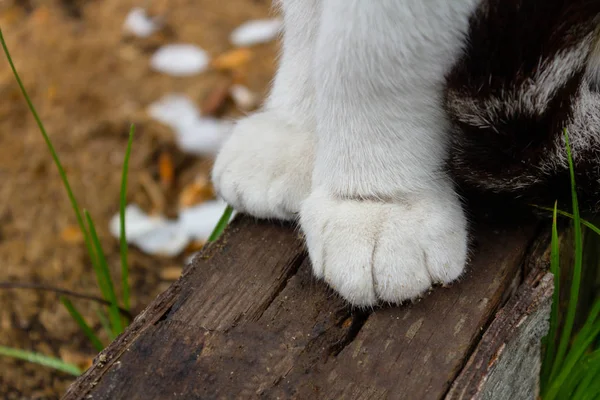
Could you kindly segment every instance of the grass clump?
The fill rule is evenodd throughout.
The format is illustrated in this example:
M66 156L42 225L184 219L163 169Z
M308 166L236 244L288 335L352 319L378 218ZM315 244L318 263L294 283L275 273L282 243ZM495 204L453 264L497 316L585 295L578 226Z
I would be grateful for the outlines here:
M120 304L117 298L114 285L103 249L97 234L93 220L88 211L80 208L58 155L34 106L22 82L13 62L1 30L0 31L0 42L15 78L34 118L56 166L74 212L79 228L82 233L89 258L102 296L108 305L108 312L102 308L98 310L99 318L109 338L113 338L121 334L129 321L124 319L120 310ZM123 174L120 203L121 223L121 258L122 262L121 271L122 276L121 281L124 309L129 310L129 294L127 252L127 245L125 235L125 222L124 215L128 166L134 132L134 127L132 124L129 135L129 140L123 166ZM75 373L73 366L67 367L61 360L33 353L28 353L22 350L4 348L1 354L23 359L59 369L66 372ZM104 345L97 336L74 305L65 297L61 297L61 302L95 348L99 351L103 349Z
M124 317L122 310L130 311L130 295L128 257L128 246L126 238L125 219L126 195L129 161L131 153L135 127L131 125L125 156L123 164L119 205L120 223L120 244L122 307L116 295L115 286L111 276L108 264L92 218L87 210L81 209L72 190L66 173L42 122L22 82L14 64L0 28L0 42L16 80L41 133L56 166L74 212L79 228L83 235L84 241L98 285L103 298L108 306L96 309L97 316L103 329L111 341L124 331L130 320ZM0 346L0 355L16 358L46 366L75 375L81 374L79 368L60 359L28 351ZM61 296L61 302L97 351L102 351L105 346L82 315L67 297ZM234 210L228 205L209 239L209 242L217 239L226 227Z
M600 398L600 298L596 299L581 329L573 335L574 323L578 310L583 264L583 240L582 225L588 226L595 233L600 234L600 229L588 222L581 219L579 209L571 150L567 132L565 130L565 137L571 181L572 214L558 211L555 204L553 215L551 253L551 271L554 275L555 286L551 313L549 334L544 339L545 352L541 373L541 399L546 400L564 399L577 400L591 400ZM574 256L571 285L569 291L566 313L562 314L560 308L560 278L561 272L557 226L557 218L559 214L572 218L574 233ZM557 331L562 326L561 332Z

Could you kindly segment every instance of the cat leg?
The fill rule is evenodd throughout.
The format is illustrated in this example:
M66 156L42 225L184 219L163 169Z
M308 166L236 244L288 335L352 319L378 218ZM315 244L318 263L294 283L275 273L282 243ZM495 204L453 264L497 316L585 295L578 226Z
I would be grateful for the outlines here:
M435 283L448 283L460 276L464 269L467 255L467 226L461 204L443 167L448 145L448 123L443 108L444 77L460 53L475 1L419 0L324 0L315 59L317 143L312 192L301 208L300 217L315 275L323 279L353 305L368 306L380 301L397 303L420 296Z
M596 192L589 185L597 187L600 164L600 114L598 93L593 91L593 83L597 70L599 53L597 32L600 21L600 2L584 0L545 0L543 8L539 2L508 2L501 0L485 0L472 17L466 52L449 75L446 102L448 112L454 127L451 167L456 177L468 185L498 193L509 193L529 201L551 205L556 198L570 199L568 168L563 130L567 128L570 136L576 170L583 192Z
M280 4L284 17L283 51L273 87L263 110L240 120L217 156L212 175L214 184L218 194L237 210L262 218L295 219L299 210L301 201L307 196L310 189L314 152L314 85L310 71L313 58L318 20L318 0L282 0Z

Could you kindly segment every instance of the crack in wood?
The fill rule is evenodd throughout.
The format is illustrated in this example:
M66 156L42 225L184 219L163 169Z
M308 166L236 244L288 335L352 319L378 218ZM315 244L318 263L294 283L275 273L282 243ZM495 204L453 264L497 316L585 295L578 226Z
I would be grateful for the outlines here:
M419 301L400 307L385 307L364 311L352 309L322 282L315 280L302 242L292 228L238 216L232 223L223 237L195 259L178 282L143 312L126 332L113 342L92 367L71 386L64 399L82 399L89 395L98 400L120 398L134 399L187 398L232 398L351 399L355 398L442 399L448 392L453 380L471 370L467 361L477 354L484 330L489 328L496 312L503 304L503 295L517 276L537 230L537 224L521 220L522 226L492 223L485 220L476 228L477 246L471 267L461 281L449 287L438 287Z

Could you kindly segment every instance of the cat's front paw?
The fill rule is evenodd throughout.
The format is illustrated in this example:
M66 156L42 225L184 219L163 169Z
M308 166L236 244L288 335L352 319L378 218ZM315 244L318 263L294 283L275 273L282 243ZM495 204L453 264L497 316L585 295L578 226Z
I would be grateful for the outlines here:
M311 177L314 160L314 135L286 123L273 112L262 112L243 119L237 123L231 136L223 146L216 159L212 174L212 178L217 192L221 197L237 210L262 218L293 219L297 217L301 203L308 195L311 185Z
M321 190L315 190L303 204L300 214L301 227L305 234L315 276L323 279L350 303L359 306L371 306L381 301L395 303L416 298L423 294L435 283L447 284L458 278L464 270L467 256L467 234L466 221L460 202L452 190L407 196L403 200L390 203L373 201L336 199Z

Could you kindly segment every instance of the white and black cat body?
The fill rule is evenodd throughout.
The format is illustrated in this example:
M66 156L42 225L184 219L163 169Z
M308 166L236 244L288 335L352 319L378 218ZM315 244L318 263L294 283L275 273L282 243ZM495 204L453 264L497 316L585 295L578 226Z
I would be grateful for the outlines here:
M447 284L461 276L467 261L467 220L454 186L457 182L476 188L552 203L560 195L552 185L568 185L568 168L562 129L569 129L582 201L591 208L600 208L600 41L600 0L280 0L284 21L283 50L273 88L263 110L240 121L216 159L212 177L219 194L238 210L262 218L298 220L306 240L315 275L323 279L353 305L368 306L383 302L397 303L420 296L436 283Z

